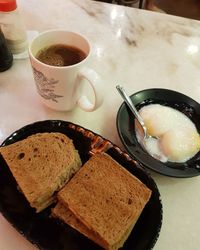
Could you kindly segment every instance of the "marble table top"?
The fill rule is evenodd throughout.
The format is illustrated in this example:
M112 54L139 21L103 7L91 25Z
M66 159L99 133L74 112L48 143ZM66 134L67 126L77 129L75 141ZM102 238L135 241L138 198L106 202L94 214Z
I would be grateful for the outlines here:
M200 22L183 18L131 8L86 0L42 0L18 0L18 5L25 23L28 30L42 31L54 28L62 28L79 32L87 36L92 45L91 67L101 75L105 91L105 97L103 105L95 112L87 113L77 108L69 112L58 112L50 110L41 104L37 96L29 59L15 60L12 68L0 74L0 143L14 131L25 125L39 120L52 119L60 119L73 122L98 133L124 149L116 131L116 115L122 100L115 88L116 84L124 85L129 95L140 90L155 87L172 89L185 94L200 102ZM167 177L151 172L153 177L159 188L162 198L164 212L163 223L160 236L154 248L156 250L198 250L200 245L199 233L200 229L200 177L181 179ZM0 250L32 250L37 249L24 238L0 215Z

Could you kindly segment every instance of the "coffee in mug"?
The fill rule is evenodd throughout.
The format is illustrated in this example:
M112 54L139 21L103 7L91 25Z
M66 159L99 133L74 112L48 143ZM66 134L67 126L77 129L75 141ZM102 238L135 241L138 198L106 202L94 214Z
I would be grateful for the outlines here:
M57 44L46 47L42 49L37 53L36 58L40 61L46 64L53 66L68 66L73 65L80 62L86 58L87 56L82 50L76 47L63 44Z
M66 111L71 110L77 106L86 111L94 111L101 105L103 100L102 81L98 73L88 66L91 53L91 46L88 40L82 35L74 32L63 30L50 30L39 34L36 38L34 38L29 47L29 55L38 94L42 102L50 108L60 111ZM83 93L83 83L87 83L91 89L94 97L92 103L88 98L87 94Z

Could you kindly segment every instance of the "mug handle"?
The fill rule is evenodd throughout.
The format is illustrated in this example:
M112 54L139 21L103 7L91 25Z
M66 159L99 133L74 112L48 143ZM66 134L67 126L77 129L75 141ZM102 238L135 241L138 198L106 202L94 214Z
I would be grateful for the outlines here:
M90 112L95 110L102 104L103 100L103 96L102 85L100 77L94 70L90 68L84 67L79 72L77 78L78 76L78 84L80 84L84 81L82 80L87 80L87 81L92 88L92 89L94 96L94 103L91 103L89 99L85 95L78 98L80 99L77 100L77 104L82 110Z

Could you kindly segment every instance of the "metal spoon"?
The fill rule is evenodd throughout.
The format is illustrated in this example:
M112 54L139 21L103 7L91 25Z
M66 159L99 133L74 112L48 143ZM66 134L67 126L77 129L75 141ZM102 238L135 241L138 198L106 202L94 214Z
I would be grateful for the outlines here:
M132 112L141 126L141 129L142 127L144 133L144 137L143 139L145 140L153 137L147 133L147 129L144 122L142 118L138 112L130 98L126 93L122 86L118 85L116 87L121 96Z

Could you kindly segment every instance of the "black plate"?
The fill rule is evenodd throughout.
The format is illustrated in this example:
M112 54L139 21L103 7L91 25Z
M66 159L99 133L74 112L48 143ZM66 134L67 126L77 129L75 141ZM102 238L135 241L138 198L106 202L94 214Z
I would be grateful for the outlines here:
M21 140L32 134L40 132L60 132L65 134L73 140L75 146L79 152L83 163L87 161L91 155L97 152L106 152L122 165L130 172L136 176L152 190L152 195L150 200L143 211L142 214L125 244L123 249L128 250L145 250L152 249L159 235L162 222L162 206L159 192L155 183L148 173L135 161L127 154L123 152L109 141L96 134L77 125L68 122L55 120L48 120L31 124L24 127L14 133L3 142L2 146ZM0 157L0 210L6 219L22 234L30 241L41 249L56 250L95 250L101 248L75 230L57 220L50 217L51 207L38 214L31 208L21 193L17 190L16 183L2 157Z
M196 176L200 174L200 152L196 154L193 158L184 163L175 163L169 162L163 163L157 160L148 154L141 146L138 142L136 138L134 121L134 117L124 102L120 108L117 115L117 125L118 133L122 142L129 154L143 164L144 166L161 174L173 177L191 177ZM189 97L175 91L164 89L147 89L136 93L130 96L132 101L138 110L146 105L155 103L172 107L180 111L190 118L196 126L199 133L200 133L200 104L195 101Z

